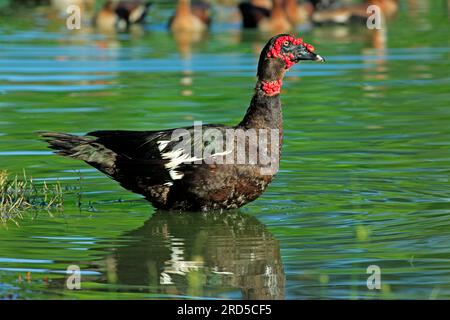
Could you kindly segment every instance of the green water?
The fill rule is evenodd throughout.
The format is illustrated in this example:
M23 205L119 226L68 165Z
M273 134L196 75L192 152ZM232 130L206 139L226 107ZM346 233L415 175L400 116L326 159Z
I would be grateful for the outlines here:
M81 134L96 129L153 130L190 125L195 119L210 123L236 124L242 117L252 94L258 53L268 36L250 32L241 33L235 24L221 22L201 41L186 47L165 31L162 20L171 13L166 7L151 16L152 23L144 30L109 37L84 28L81 32L67 31L62 20L49 20L49 9L19 10L16 16L0 15L0 168L15 174L24 170L38 182L59 180L65 189L64 212L30 212L18 223L0 224L0 298L67 299L187 298L354 299L450 299L450 201L449 174L450 160L449 21L445 1L419 1L416 10L406 10L408 2L403 0L401 13L390 23L384 35L358 27L321 27L298 32L328 60L326 64L302 63L287 74L283 92L285 140L279 174L263 196L238 211L222 214L171 214L156 211L139 196L123 190L116 183L81 162L52 155L34 133L40 129ZM71 264L81 267L81 290L66 289L66 268ZM366 268L372 264L381 268L381 290L368 290Z

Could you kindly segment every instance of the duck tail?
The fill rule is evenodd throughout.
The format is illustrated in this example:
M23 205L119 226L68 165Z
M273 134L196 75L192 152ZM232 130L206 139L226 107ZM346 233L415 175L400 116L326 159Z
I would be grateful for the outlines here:
M44 140L49 144L49 148L56 150L56 153L63 156L73 156L80 151L80 147L90 142L86 137L77 136L69 134L53 132L39 132L40 137Z
M95 137L83 136L78 136L64 133L52 132L39 132L40 137L49 144L49 148L56 150L56 154L82 160L102 171L112 176L115 172L115 162L117 154L100 143L97 142Z

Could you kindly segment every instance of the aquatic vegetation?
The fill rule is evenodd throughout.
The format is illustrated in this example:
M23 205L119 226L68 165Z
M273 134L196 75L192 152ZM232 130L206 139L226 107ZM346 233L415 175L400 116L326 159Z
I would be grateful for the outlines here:
M37 183L33 181L32 177L28 177L25 173L20 177L16 175L13 177L8 174L7 171L0 171L0 221L5 222L9 220L15 221L16 218L23 218L23 213L28 210L37 209L53 210L62 208L63 202L63 195L60 183L58 182L50 186L44 181L43 183Z

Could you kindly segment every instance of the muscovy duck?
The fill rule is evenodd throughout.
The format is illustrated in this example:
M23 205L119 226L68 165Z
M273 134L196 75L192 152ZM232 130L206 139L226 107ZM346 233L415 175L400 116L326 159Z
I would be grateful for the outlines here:
M313 46L289 34L280 34L270 39L261 52L257 69L257 80L254 94L243 120L235 126L211 125L197 126L158 131L123 131L119 130L90 132L83 136L77 136L63 133L41 132L41 135L58 154L82 160L119 182L125 188L143 195L156 207L162 209L201 211L238 208L257 198L263 193L278 169L282 138L282 114L280 96L282 81L286 71L301 60L325 61L322 57L314 52ZM263 162L261 156L255 162L254 153L270 150ZM199 133L198 129L204 130L205 134ZM205 137L207 131L211 132L209 136ZM224 152L224 141L227 141ZM251 139L256 134L256 140Z

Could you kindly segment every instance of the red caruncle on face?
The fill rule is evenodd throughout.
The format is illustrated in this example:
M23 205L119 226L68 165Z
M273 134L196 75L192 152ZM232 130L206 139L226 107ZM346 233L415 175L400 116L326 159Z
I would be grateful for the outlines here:
M284 60L285 64L285 69L288 69L295 64L294 58L295 60L294 54L291 53L287 54L282 52L282 46L287 42L291 43L294 45L303 45L309 52L314 52L314 48L311 44L304 43L302 38L296 38L292 36L282 36L277 39L274 43L272 47L267 54L267 58L280 58Z

